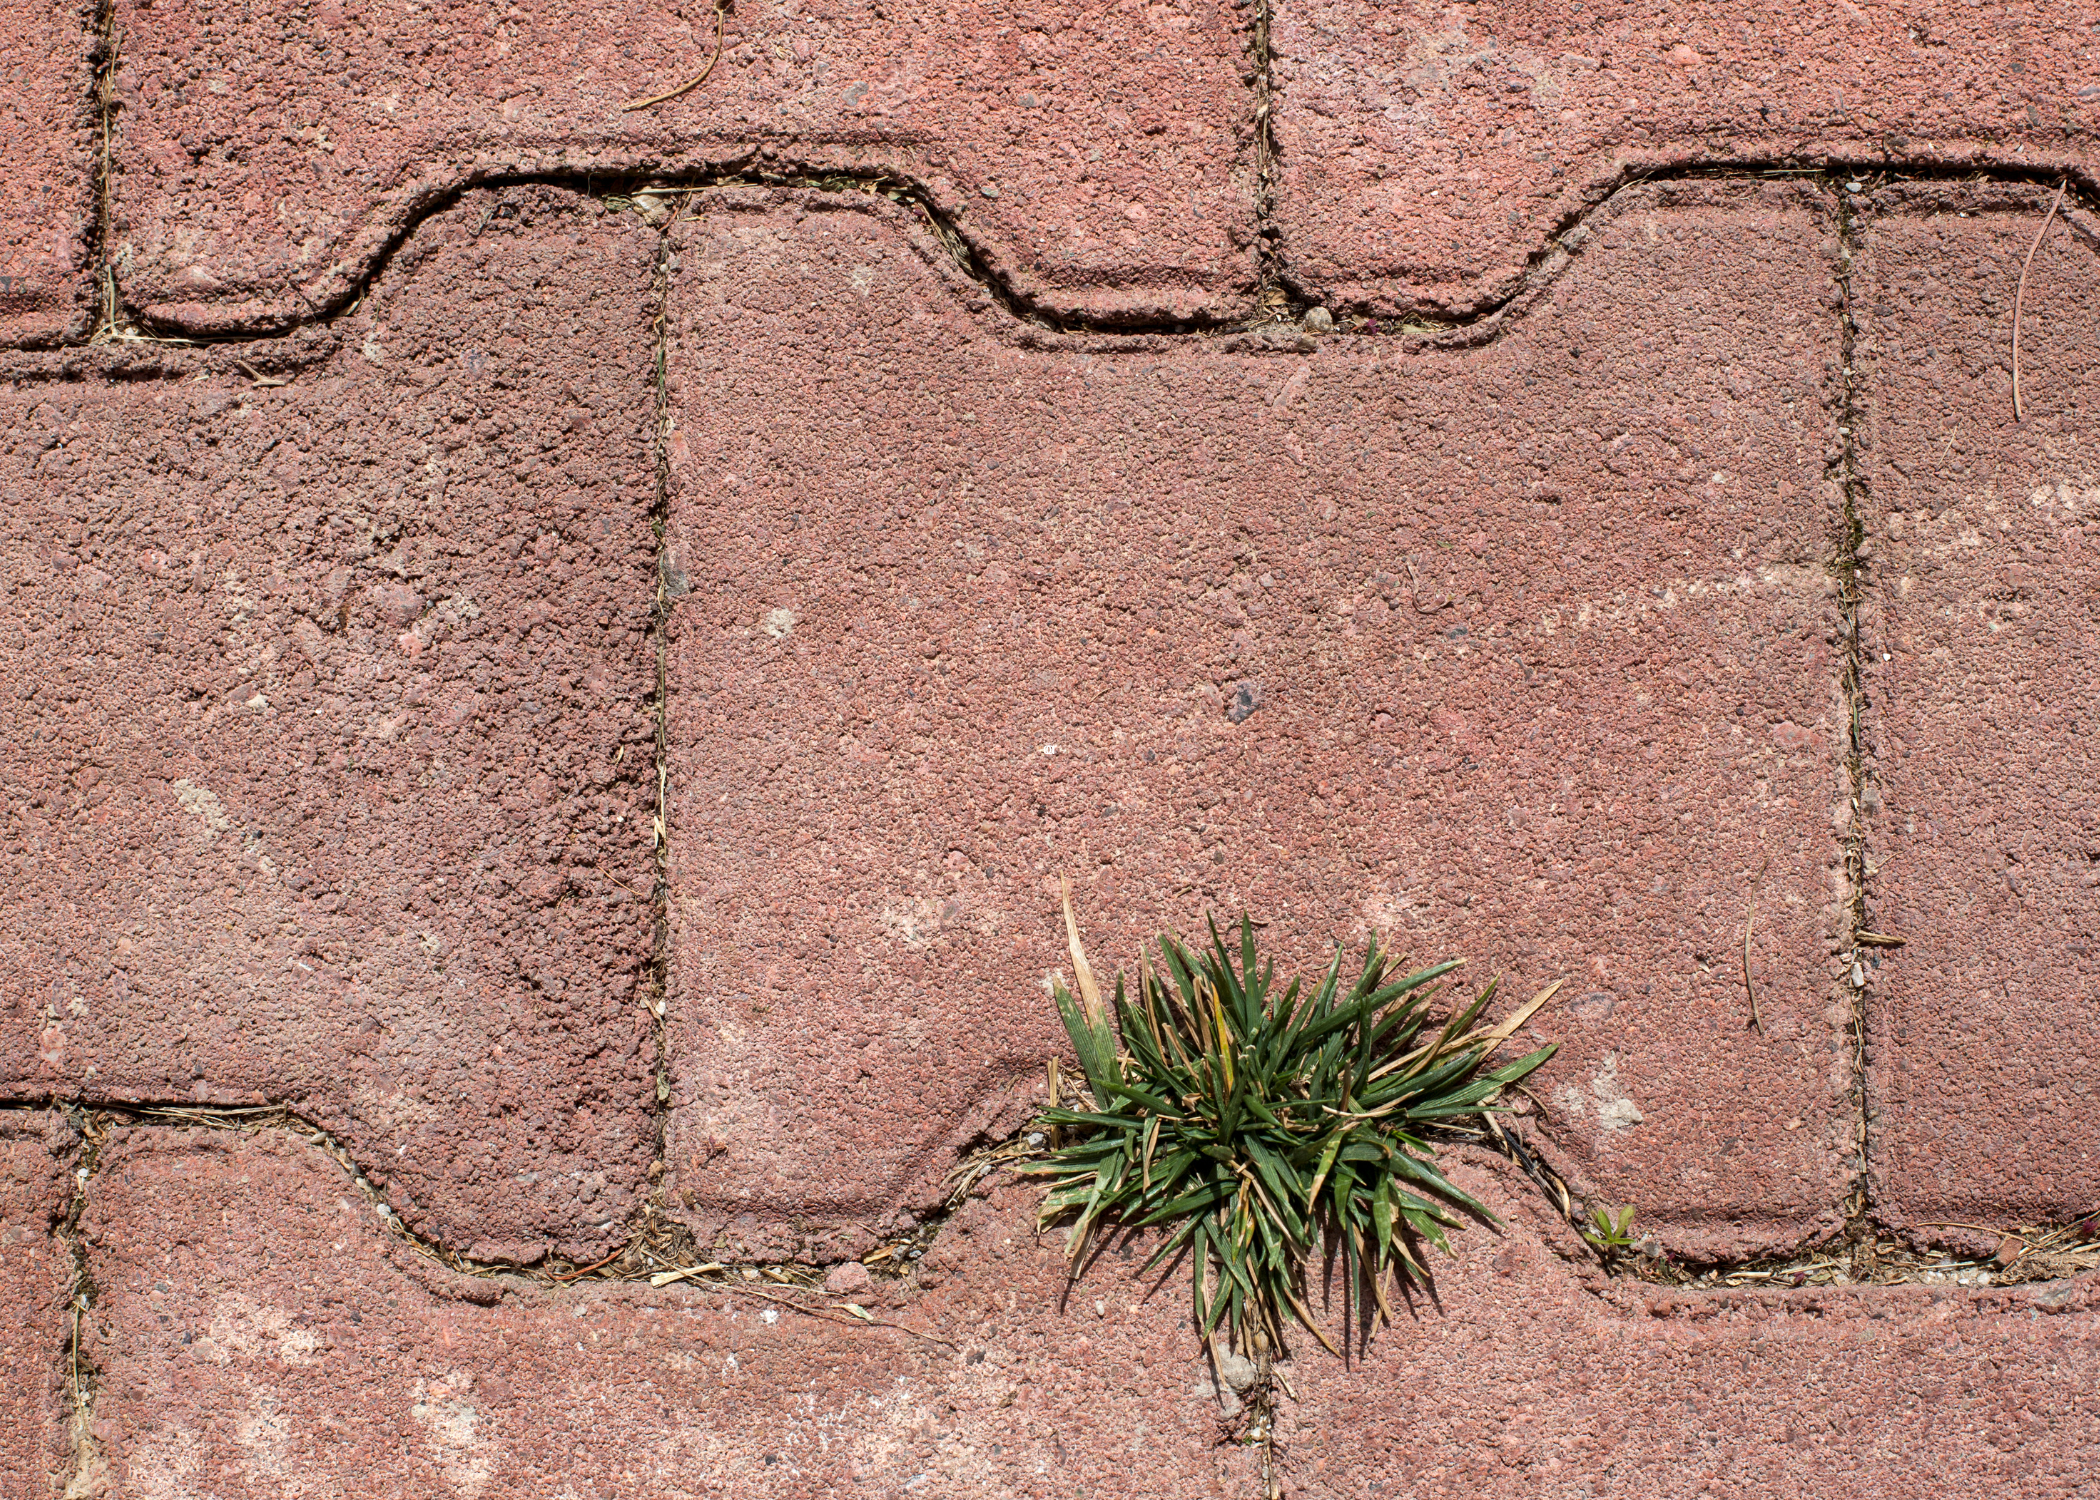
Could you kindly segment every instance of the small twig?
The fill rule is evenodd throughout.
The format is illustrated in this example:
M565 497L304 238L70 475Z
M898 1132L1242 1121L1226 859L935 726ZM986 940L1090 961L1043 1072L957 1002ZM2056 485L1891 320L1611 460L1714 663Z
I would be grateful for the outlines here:
M592 871L624 891L637 900L645 900L649 898L613 875L597 864L589 864L581 866Z
M1760 1036L1764 1034L1751 972L1750 951L1756 904L1754 895L1746 913L1746 920L1742 951L1742 969L1749 1004L1751 1026Z
M727 0L719 0L715 7L716 34L713 54L704 69L690 80L666 92L644 99L627 103L621 106L623 112L637 111L675 99L699 87L711 74L722 55L724 39L724 29Z
M2020 379L2020 344L2022 309L2029 271L2041 243L2060 206L2068 187L2068 175L2062 181L2026 257L2017 286L2013 322L2012 359L2012 390L2016 424L2023 419Z
M1994 1236L2000 1239L2013 1239L2025 1244L2035 1243L2024 1237L1996 1227L1955 1221L1918 1221L1914 1227L1947 1227L1963 1229Z
M600 1261L577 1270L552 1276L552 1280L559 1283L571 1281L603 1268L619 1258L624 1252L625 1246Z
M244 360L236 360L237 366L252 379L254 386L262 388L274 388L288 386L293 383L293 376L263 376Z

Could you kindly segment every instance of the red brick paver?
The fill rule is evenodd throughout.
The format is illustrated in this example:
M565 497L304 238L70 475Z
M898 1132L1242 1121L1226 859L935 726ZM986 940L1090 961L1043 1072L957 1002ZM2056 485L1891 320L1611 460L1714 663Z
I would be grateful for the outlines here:
M1841 909L1844 727L1830 562L1840 526L1831 397L1833 227L1817 194L1786 185L1694 186L1632 195L1544 294L1469 349L1365 338L1265 351L1257 342L1056 342L1001 322L898 219L855 200L724 199L681 227L673 292L670 730L672 1162L681 1201L732 1247L819 1241L854 1249L889 1211L932 1199L957 1146L1015 1123L1057 1035L1043 976L1063 961L1055 878L1074 875L1098 963L1132 963L1140 936L1251 908L1288 959L1307 964L1373 930L1425 961L1460 953L1522 994L1562 976L1568 992L1536 1029L1565 1047L1538 1089L1576 1171L1696 1253L1776 1246L1832 1221L1854 1163L1849 1046L1832 951ZM1765 1036L1750 1032L1739 950L1752 893Z
M17 1110L0 1117L0 1495L9 1500L45 1500L60 1489L70 1468L69 1398L73 1267L69 1249L54 1233L74 1198L77 1137L56 1113Z
M1062 310L1106 317L1200 314L1246 303L1252 283L1253 193L1245 18L1224 0L1180 0L1148 6L991 6L957 1L896 12L838 3L733 10L721 64L700 90L647 111L620 108L699 72L713 48L712 7L463 4L409 9L323 5L296 15L224 0L177 6L120 1L126 122L119 207L128 296L185 329L243 327L309 315L288 281L319 303L340 299L420 210L461 182L515 170L608 176L638 170L887 171L920 183L1021 292Z
M1281 1430L1285 1492L1300 1500L1510 1497L1811 1495L1883 1500L1938 1494L2088 1496L2100 1450L2100 1283L2091 1278L1998 1290L1942 1285L1785 1291L1692 1290L1588 1281L1570 1270L1585 1259L1510 1170L1460 1176L1512 1224L1503 1242L1469 1231L1456 1262L1438 1262L1437 1293L1383 1335L1352 1370L1324 1357L1298 1360Z
M1125 1493L1137 1473L1150 1493L1180 1496L1247 1495L1253 1455L1218 1444L1218 1405L1177 1289L1147 1302L1129 1264L1113 1259L1062 1315L1055 1308L1061 1260L1027 1232L1029 1195L1007 1190L959 1215L922 1290L875 1284L849 1295L880 1327L837 1309L847 1298L766 1286L822 1311L829 1323L754 1297L694 1286L543 1288L462 1278L422 1260L382 1231L327 1158L287 1136L164 1131L120 1133L109 1149L84 1222L100 1301L93 1327L101 1387L97 1421L112 1494L144 1494L172 1478L175 1492L258 1500L290 1493L488 1496L578 1494L609 1497L1056 1496Z
M0 552L10 598L0 655L11 728L0 748L7 835L0 891L0 991L7 1005L6 1087L16 1095L298 1105L343 1134L429 1231L495 1255L616 1239L651 1150L648 1020L639 994L651 948L652 401L646 381L656 235L559 192L471 195L418 231L384 287L328 341L290 345L292 383L255 385L231 357L169 352L151 380L126 380L114 359L76 378L26 361L0 393Z
M0 346L81 338L88 332L91 288L85 269L94 207L93 163L97 149L92 107L92 5L41 0L0 0L0 181Z
M1870 564L1864 649L1874 774L1868 913L1874 927L1908 939L1900 950L1866 950L1877 1202L1890 1220L1946 1240L1965 1237L1952 1223L2050 1222L2100 1211L2100 1152L2094 1144L2092 1083L2100 1045L2100 761L2095 756L2094 662L2100 659L2100 495L2092 414L2100 407L2100 302L2090 215L2058 223L2036 256L2025 303L2022 425L2013 421L2010 356L2013 295L2050 194L2028 187L1929 187L1873 195L1861 216L1865 252L1854 288L1863 392L1864 548Z
M1908 5L1743 7L1714 0L1644 0L1584 7L1497 0L1453 4L1440 0L1279 0L1272 23L1281 242L1292 280L1315 296L1375 310L1471 311L1509 296L1559 233L1627 175L1693 164L1747 167L1842 162L2033 168L2092 161L2100 117L2099 39L2081 7L2029 2L1982 9L1953 0Z

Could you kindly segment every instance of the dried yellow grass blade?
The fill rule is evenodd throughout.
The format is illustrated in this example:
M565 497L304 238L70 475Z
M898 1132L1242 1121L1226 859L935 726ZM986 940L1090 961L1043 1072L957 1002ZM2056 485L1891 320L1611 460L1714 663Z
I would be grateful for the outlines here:
M1074 970L1075 984L1090 1021L1098 1022L1105 1018L1099 987L1084 951L1073 910L1068 879L1060 875L1063 905L1063 914L1068 936L1068 949Z
M1369 1077L1378 1079L1433 1056L1449 1056L1483 1044L1491 1052L1534 1015L1565 983L1565 979L1554 982L1506 1019L1494 1027L1477 1029L1439 1049L1438 1040L1422 1045L1374 1071Z
M727 1268L721 1262L709 1262L704 1264L658 1273L649 1278L651 1287L660 1288L681 1280L696 1276L719 1272Z
M1284 1294L1298 1316L1301 1323L1330 1354L1340 1357L1340 1352L1317 1325L1312 1315L1303 1302L1295 1293L1286 1288Z
M1478 1040L1489 1045L1489 1050L1511 1036L1556 994L1566 981L1562 979L1554 981L1511 1015L1494 1027L1474 1034L1468 1041Z

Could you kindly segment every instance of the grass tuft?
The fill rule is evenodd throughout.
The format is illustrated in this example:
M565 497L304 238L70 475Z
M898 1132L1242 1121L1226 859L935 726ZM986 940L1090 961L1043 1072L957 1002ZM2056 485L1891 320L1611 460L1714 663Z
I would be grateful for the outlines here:
M1198 951L1170 934L1158 939L1156 966L1142 951L1134 994L1119 973L1108 1005L1085 957L1067 896L1065 914L1078 995L1054 985L1055 999L1092 1098L1053 1102L1042 1118L1053 1131L1050 1155L1019 1170L1052 1178L1040 1212L1044 1223L1071 1216L1069 1275L1076 1280L1103 1225L1168 1231L1145 1269L1189 1253L1196 1324L1207 1342L1223 1323L1237 1347L1283 1352L1286 1315L1334 1350L1306 1307L1308 1262L1317 1250L1339 1263L1362 1328L1391 1319L1387 1283L1425 1278L1417 1250L1424 1241L1446 1252L1456 1209L1493 1223L1493 1216L1440 1171L1428 1132L1489 1112L1500 1090L1541 1066L1556 1049L1549 1045L1503 1067L1482 1071L1492 1052L1560 988L1553 985L1497 1026L1476 1028L1496 985L1440 1027L1432 1026L1433 1003L1457 960L1406 973L1371 940L1361 970L1345 983L1340 953L1309 992L1297 979L1280 989L1245 916L1233 944L1210 922L1210 943Z

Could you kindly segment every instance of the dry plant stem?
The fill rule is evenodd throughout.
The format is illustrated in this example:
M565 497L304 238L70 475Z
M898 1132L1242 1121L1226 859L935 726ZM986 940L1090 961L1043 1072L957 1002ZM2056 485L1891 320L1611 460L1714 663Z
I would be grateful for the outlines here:
M555 1275L551 1279L556 1282L567 1282L576 1280L608 1265L625 1253L625 1245L621 1248L598 1262L579 1269Z
M726 5L726 0L715 7L716 32L714 51L705 68L690 80L666 92L640 100L627 103L621 106L623 112L632 112L648 108L677 98L699 87L711 74L721 57L723 51Z
M1955 1221L1919 1221L1916 1226L1920 1228L1934 1227L1962 1229L1995 1236L2002 1240L2009 1239L2030 1247L2037 1245L2040 1241L2002 1229L1984 1225Z
M263 376L244 360L236 360L236 366L249 376L255 387L262 388L277 388L291 385L293 381L291 377L281 376Z
M1759 1035L1764 1035L1751 970L1751 943L1756 907L1756 902L1754 894L1747 909L1742 951L1742 971L1749 1003L1750 1025Z
M2017 288L2013 318L2012 359L2012 391L2016 423L2022 420L2020 340L2024 295L2032 263L2049 227L2057 213L2068 187L2067 175L2060 184L2023 264Z
M701 1265L681 1268L654 1274L649 1277L649 1283L652 1288L660 1288L696 1276L720 1272L728 1268L724 1263L711 1261Z
M754 1297L794 1311L817 1320L847 1327L869 1326L893 1329L924 1342L942 1345L952 1350L958 1348L953 1342L891 1321L876 1319L865 1314L858 1319L829 1317L825 1310L749 1287L733 1285L727 1288L730 1295Z

